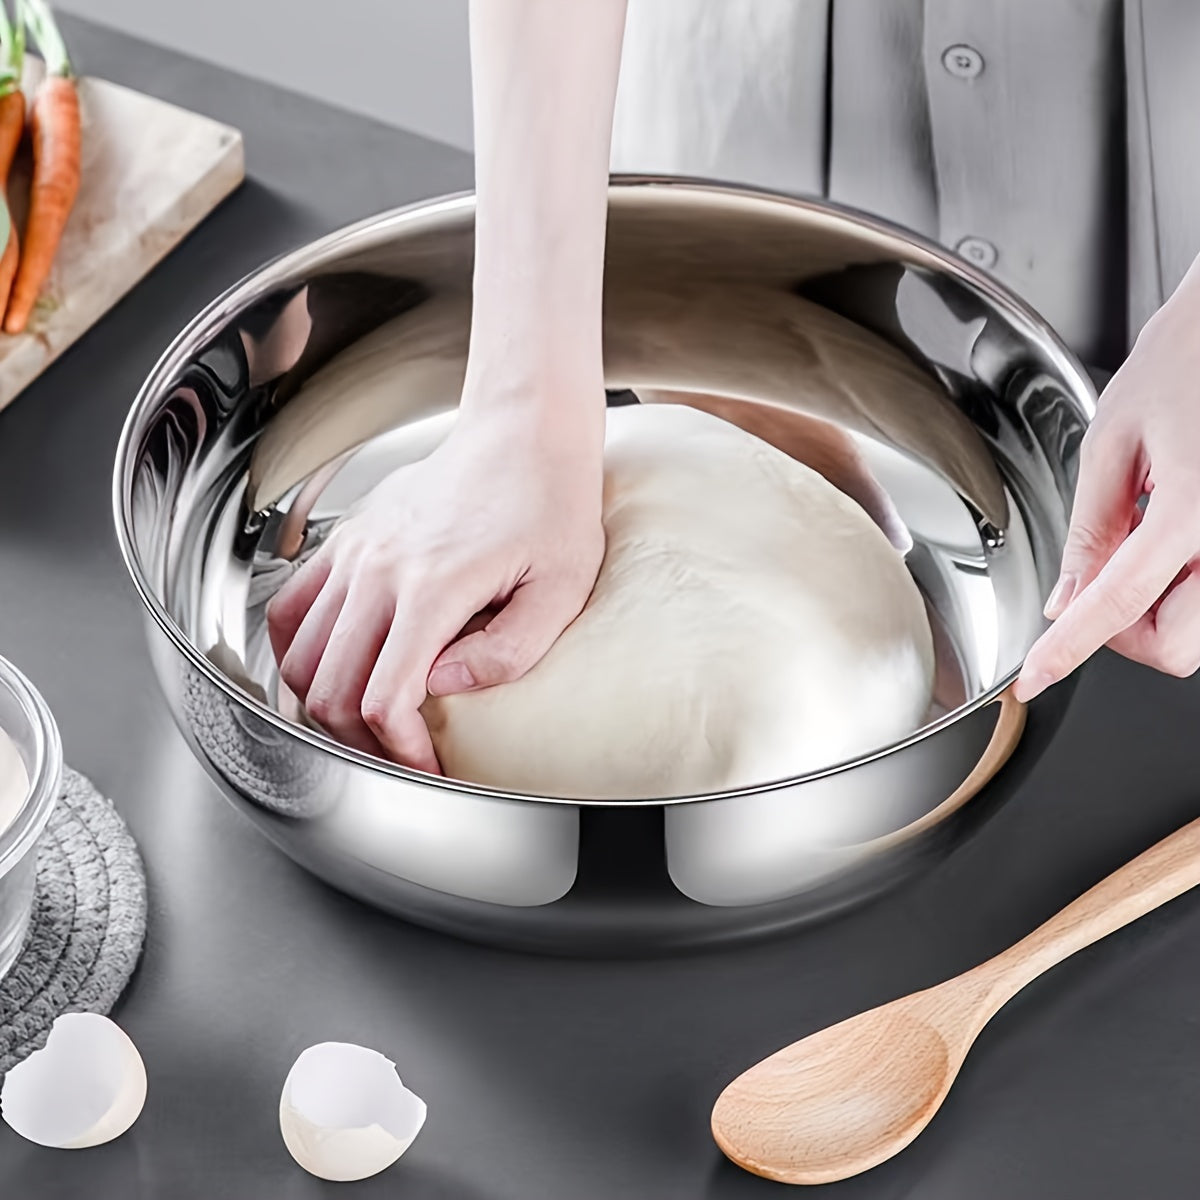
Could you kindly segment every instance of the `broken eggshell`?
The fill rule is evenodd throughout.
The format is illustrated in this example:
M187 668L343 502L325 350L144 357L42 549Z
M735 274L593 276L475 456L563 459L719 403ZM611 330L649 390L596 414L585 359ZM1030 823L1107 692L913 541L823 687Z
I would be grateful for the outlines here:
M148 1086L143 1060L130 1038L111 1019L95 1013L70 1013L59 1016L53 1023L46 1045L9 1070L0 1093L0 1112L8 1125L24 1138L46 1147L77 1149L99 1145L117 1138L133 1125L143 1108Z
M328 1042L309 1047L298 1057L285 1080L280 1103L280 1126L285 1144L297 1163L316 1177L333 1181L353 1181L373 1176L391 1165L409 1148L423 1126L427 1111L424 1101L403 1086L391 1061L374 1050L350 1043Z

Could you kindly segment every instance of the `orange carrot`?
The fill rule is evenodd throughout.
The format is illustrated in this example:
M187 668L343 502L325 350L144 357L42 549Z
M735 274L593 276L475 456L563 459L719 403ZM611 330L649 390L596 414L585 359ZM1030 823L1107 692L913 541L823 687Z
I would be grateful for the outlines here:
M16 226L10 222L9 235L3 252L0 256L0 296L7 300L17 268L19 259L19 241Z
M0 182L7 181L25 125L25 102L23 92L18 88L0 95Z
M31 121L34 167L24 245L4 322L4 330L12 335L23 331L49 273L79 188L81 156L80 117L76 87L73 78L49 75L39 87L32 106Z
M10 22L5 4L0 0L0 197L4 199L9 175L25 126L25 98L20 86L23 69L25 44L23 20L19 19L15 26ZM19 245L17 230L9 215L9 233L0 261L0 313L6 309L12 282L18 265Z
M0 193L7 185L8 177L24 127L25 117L24 95L19 89L0 96ZM19 258L19 240L16 225L10 219L8 239L0 259L0 311L6 309Z
M33 150L33 173L24 242L4 321L4 331L15 334L23 331L49 273L79 188L81 168L81 121L75 79L62 37L46 0L17 0L18 19L33 35L45 59L46 75L34 98L30 115Z

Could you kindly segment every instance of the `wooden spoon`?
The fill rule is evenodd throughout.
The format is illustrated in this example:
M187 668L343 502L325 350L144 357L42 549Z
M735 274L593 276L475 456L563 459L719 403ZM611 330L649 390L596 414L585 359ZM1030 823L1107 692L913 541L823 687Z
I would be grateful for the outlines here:
M734 1162L757 1175L791 1184L817 1184L840 1180L874 1167L906 1147L927 1125L944 1100L970 1048L990 1018L1024 986L1072 954L1200 884L1200 823L1199 819L1165 839L1105 879L1009 950L956 978L859 1015L795 1043L765 1059L734 1080L719 1097L712 1114L712 1132L719 1147Z

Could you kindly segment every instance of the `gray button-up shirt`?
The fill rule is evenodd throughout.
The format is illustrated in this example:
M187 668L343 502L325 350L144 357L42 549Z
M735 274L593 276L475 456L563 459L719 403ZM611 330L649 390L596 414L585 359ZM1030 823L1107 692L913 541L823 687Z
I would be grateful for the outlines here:
M1174 288L1200 249L1200 0L631 0L614 131L614 170L689 174L802 193L818 194L889 218L940 241L1005 281L1040 310L1087 361L1114 367L1145 319Z

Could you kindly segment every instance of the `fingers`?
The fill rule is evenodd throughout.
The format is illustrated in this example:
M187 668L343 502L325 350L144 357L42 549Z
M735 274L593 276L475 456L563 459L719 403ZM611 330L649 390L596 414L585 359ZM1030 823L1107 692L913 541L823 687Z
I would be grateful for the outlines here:
M1168 593L1157 607L1111 641L1110 647L1128 658L1174 676L1188 677L1200 669L1200 575L1195 562Z
M269 638L277 664L282 662L310 610L329 578L333 560L325 553L316 556L299 569L267 604L266 613Z
M1143 482L1138 443L1107 426L1098 424L1090 430L1084 442L1080 470L1059 580L1047 601L1045 613L1049 619L1058 619L1076 595L1089 585L1129 533L1132 512L1142 491Z
M440 769L420 708L426 696L426 681L432 662L475 610L468 597L459 604L446 602L460 590L442 582L394 601L391 591L358 577L349 587L338 578L329 578L309 609L282 658L279 675L307 711L331 736L356 749L388 758L417 769L438 773ZM292 620L292 598L288 596L284 616Z
M449 646L441 653L428 677L429 695L446 695L513 681L521 677L540 661L566 627L580 612L587 593L581 598L574 588L560 584L529 582L520 586L503 609L480 631L471 633Z
M380 754L380 744L363 719L361 710L364 693L392 622L394 609L386 602L386 597L368 584L356 582L351 587L323 650L307 694L305 705L308 712L322 727L341 742L367 753Z
M1076 594L1064 613L1038 641L1027 658L1016 689L1018 698L1027 702L1050 685L1066 677L1090 655L1142 618L1165 592L1194 551L1196 536L1191 510L1181 516L1179 502L1161 504L1153 494L1140 524L1119 546L1092 581Z
M434 660L474 611L473 597L445 582L433 583L394 602L391 591L359 576L349 587L338 578L329 577L309 608L281 659L280 677L316 722L336 739L356 749L391 759L417 769L439 774L440 768L420 708L426 697L426 679ZM296 597L288 596L275 614L277 646L282 646L286 621L293 622ZM310 585L296 595L308 598Z
M420 708L427 695L427 679L434 660L478 605L469 605L465 614L460 607L446 604L447 597L454 594L449 588L438 588L398 603L395 616L372 671L362 699L361 713L365 723L392 759L417 769L440 774L440 767Z
M309 690L347 596L347 585L339 579L330 578L312 604L282 657L280 664L280 674L286 684L302 703L306 703Z

